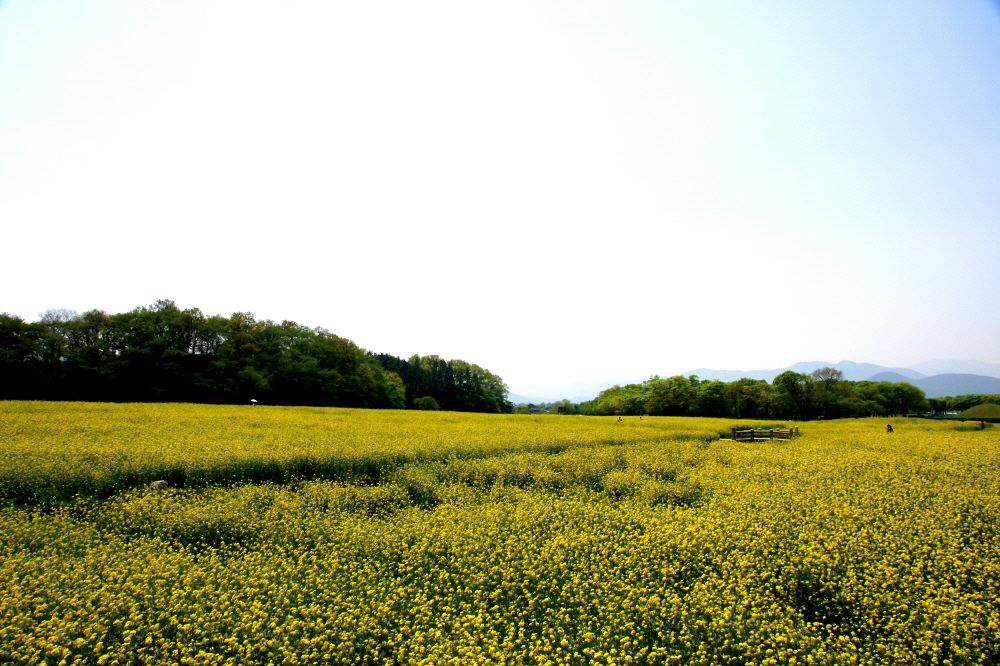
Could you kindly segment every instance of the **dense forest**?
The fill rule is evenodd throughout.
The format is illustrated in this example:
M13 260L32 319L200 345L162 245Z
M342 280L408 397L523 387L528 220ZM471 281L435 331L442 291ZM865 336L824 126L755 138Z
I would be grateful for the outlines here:
M384 354L373 354L322 328L311 329L292 322L255 321L253 314L238 312L229 317L204 315L198 308L181 310L170 300L159 300L153 305L114 315L96 309L82 314L66 310L48 311L35 323L7 314L0 314L0 399L16 399L150 402L244 403L253 400L267 404L387 408L415 408L508 413L513 410L506 385L500 378L477 365L459 360L445 361L437 356L412 356L408 361Z
M856 417L876 415L901 415L946 409L945 401L928 401L920 389L908 383L873 382L844 380L840 370L824 368L807 375L790 371L780 374L770 383L763 380L745 379L727 383L716 380L701 380L696 376L653 377L644 383L613 387L601 392L594 400L578 404L577 408L581 414L699 416L803 419Z

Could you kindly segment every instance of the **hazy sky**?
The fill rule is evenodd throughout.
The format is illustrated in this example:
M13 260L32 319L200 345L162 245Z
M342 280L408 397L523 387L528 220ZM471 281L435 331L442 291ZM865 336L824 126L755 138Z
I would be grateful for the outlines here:
M216 315L248 310L258 318L321 326L370 350L402 356L432 354L474 362L503 377L514 392L584 380L673 374L699 367L742 369L781 367L803 360L852 360L898 367L938 357L1000 361L1000 10L988 0L521 1L475 2L0 0L0 309L34 321L47 308L123 312L163 298Z

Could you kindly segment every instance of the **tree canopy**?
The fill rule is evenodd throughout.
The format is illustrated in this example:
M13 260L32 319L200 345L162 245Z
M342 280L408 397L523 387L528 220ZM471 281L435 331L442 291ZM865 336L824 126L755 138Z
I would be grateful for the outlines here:
M407 389L407 406L427 409L419 406L418 400L425 397L433 398L440 409L451 411L467 411L501 413L512 413L514 408L508 397L508 388L501 378L475 364L460 360L446 361L437 355L425 356L414 355L406 360L386 354L372 354L373 358L386 370L400 376Z
M930 405L920 389L907 383L845 381L841 372L831 368L823 368L808 375L787 370L770 382L746 378L727 383L716 380L701 380L696 376L652 377L643 383L612 387L601 392L597 398L579 405L580 412L586 414L629 415L682 415L747 418L781 418L804 419L902 415L929 410Z
M229 317L207 316L197 308L181 310L170 300L159 300L150 306L112 315L96 309L82 314L65 310L50 310L33 323L12 315L0 313L0 399L23 399L140 402L159 401L217 403L257 402L274 404L383 408L413 407L412 397L433 397L445 410L512 412L503 380L476 365L459 360L445 361L436 356L417 357L415 370L405 361L386 355L375 355L322 328L311 329L291 321L257 321L250 312L235 312Z

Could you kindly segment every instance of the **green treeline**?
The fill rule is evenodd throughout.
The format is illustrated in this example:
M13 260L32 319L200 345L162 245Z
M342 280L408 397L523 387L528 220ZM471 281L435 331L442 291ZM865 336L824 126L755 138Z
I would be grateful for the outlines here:
M292 322L255 321L253 314L238 312L229 317L206 316L197 308L181 310L170 300L160 300L149 307L141 307L125 313L50 311L31 324L16 316L0 313L0 399L150 402L243 403L252 399L266 404L386 408L422 407L467 411L512 412L504 381L478 366L463 361L414 356L408 362L385 354L375 355L322 328L311 329Z
M384 354L374 354L373 358L387 371L400 377L412 398L407 406L422 409L441 409L449 411L460 411L502 413L511 413L514 407L507 398L508 390L502 379L477 365L459 360L446 361L437 355L423 356L413 355L407 360Z
M962 412L972 407L983 404L993 404L1000 405L1000 395L969 394L961 396L931 400L932 406L937 402L942 405L940 411L947 411Z
M581 403L579 409L581 414L693 416L806 419L858 417L876 415L902 415L929 411L930 404L920 389L907 383L855 381L844 380L841 371L824 367L808 375L789 371L780 374L771 382L746 378L727 383L716 380L699 380L698 376L662 378L655 376L643 383L609 388L592 401Z

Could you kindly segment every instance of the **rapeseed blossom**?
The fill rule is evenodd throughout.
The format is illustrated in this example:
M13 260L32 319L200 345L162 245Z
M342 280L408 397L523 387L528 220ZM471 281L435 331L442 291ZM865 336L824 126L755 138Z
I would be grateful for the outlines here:
M990 664L1000 652L999 435L926 421L900 421L890 437L878 421L857 420L799 424L804 435L792 441L736 443L718 439L733 424L718 420L653 418L622 424L598 417L535 417L280 408L4 403L0 476L8 503L0 513L0 662L32 664L896 664ZM175 469L175 488L157 492L145 488L146 475L162 477Z

